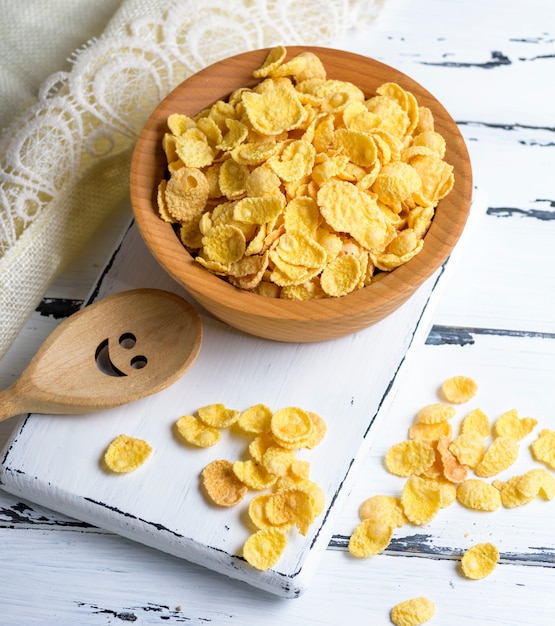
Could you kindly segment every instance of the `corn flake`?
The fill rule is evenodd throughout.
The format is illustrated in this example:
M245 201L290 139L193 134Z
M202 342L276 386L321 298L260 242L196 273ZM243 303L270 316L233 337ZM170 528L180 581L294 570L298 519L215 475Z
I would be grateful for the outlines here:
M307 412L312 422L312 426L311 433L309 437L304 446L308 449L312 449L316 447L325 438L327 431L327 425L324 419L320 415L310 411Z
M397 604L391 609L390 616L392 623L396 626L419 626L432 618L435 614L435 605L432 601L425 597L418 597L409 599Z
M499 559L499 553L495 545L491 543L479 543L466 550L461 560L461 569L465 577L471 579L475 580L484 578L492 573Z
M512 508L526 504L530 502L536 497L540 497L545 500L552 500L555 496L555 477L545 469L541 468L537 468L529 471L522 475L513 476L507 481L499 486L502 504L507 508Z
M121 434L112 441L106 450L103 459L105 464L112 472L119 473L127 473L136 469L144 463L150 455L152 451L151 446L144 440Z
M269 447L263 454L261 462L262 466L271 474L277 476L282 476L286 475L296 458L293 451L275 446L277 447Z
M314 426L313 421L308 412L296 407L288 407L279 410L274 413L271 420L271 433L277 443L287 448L292 449L304 447L310 440Z
M555 498L555 476L542 468L535 468L525 473L518 482L518 489L526 496L539 496L545 500L551 500Z
M555 431L548 429L543 429L535 440L531 443L530 448L532 454L537 461L544 463L551 469L555 470Z
M393 445L387 451L384 462L387 469L390 473L403 477L420 474L430 467L435 459L435 454L434 450L428 441L422 440L406 440Z
M537 419L529 417L520 418L516 409L511 409L500 416L495 422L493 426L493 430L494 436L508 436L518 441L529 435L537 424Z
M286 548L288 541L286 533L282 530L274 527L270 527L258 531L250 536L245 542L243 546L243 556L248 563L253 567L259 570L265 571L272 567L278 562Z
M452 433L452 427L450 422L446 420L429 424L421 422L414 423L409 429L408 435L410 439L437 440L441 437L446 437L450 438Z
M452 406L442 403L432 403L421 408L418 412L416 418L416 422L431 424L444 421L455 416L456 410Z
M292 522L285 522L282 524L277 525L270 522L266 514L266 505L272 494L267 493L263 494L260 494L252 498L249 503L248 514L251 521L257 529L276 528L286 531L292 527Z
M457 403L457 404L467 402L475 396L478 388L474 379L466 376L453 376L442 383L441 390L443 395L448 402Z
M346 295L354 290L360 282L362 275L362 268L360 263L357 258L351 255L345 255L334 259L326 266L322 272L320 282L322 289L327 295L337 297Z
M496 511L501 505L501 498L499 490L490 484L478 479L469 478L457 487L457 500L464 506L470 509L482 511Z
M200 447L209 447L215 445L220 439L220 434L219 430L208 425L198 418L192 415L182 415L176 422L176 428L179 434L187 443Z
M519 488L522 477L520 476L513 476L505 482L496 483L496 486L499 490L502 504L505 508L513 508L525 505L534 500L535 495L526 495Z
M400 498L384 495L375 495L365 500L359 507L359 516L361 520L370 519L395 528L403 527L408 521L405 515Z
M262 135L268 136L277 135L294 129L300 126L306 118L306 112L295 90L286 86L279 86L262 94L251 91L247 91L243 94L242 99L246 114L253 128Z
M510 467L517 459L518 455L518 445L515 439L506 436L502 436L494 439L490 446L487 449L482 460L474 469L475 474L480 477L485 478L491 477L496 475Z
M270 408L263 404L257 404L248 408L239 415L237 422L237 426L246 433L259 434L269 430L272 416L272 412Z
M220 403L212 404L199 408L197 412L199 419L205 424L217 428L226 428L232 425L239 419L240 413L239 411L233 409L229 409Z
M277 481L277 476L268 471L264 465L253 459L249 459L245 461L235 461L232 466L233 471L238 480L245 484L250 490L262 490L270 487Z
M461 433L465 433L474 431L481 435L483 438L490 436L491 432L491 425L488 417L481 409L477 408L472 411L465 416L461 424Z
M393 536L394 527L372 519L365 519L358 524L352 533L348 545L348 549L351 555L360 558L365 558L376 555L386 549Z
M315 510L313 504L313 499L310 493L303 489L291 488L281 490L271 494L266 503L265 510L266 516L270 523L276 525L291 524L296 526L302 535L306 535L310 524L314 521L315 515Z
M449 451L454 454L460 463L472 469L476 467L482 460L485 452L485 448L484 437L476 431L469 431L460 434L449 446Z
M211 502L219 506L226 507L234 506L244 498L249 488L242 481L238 479L233 469L233 463L227 460L215 460L206 466L201 473L201 478L202 484Z
M404 512L407 518L412 524L419 525L423 525L431 521L440 509L441 501L441 491L438 483L432 479L416 476L411 476L406 482L402 491L401 500Z

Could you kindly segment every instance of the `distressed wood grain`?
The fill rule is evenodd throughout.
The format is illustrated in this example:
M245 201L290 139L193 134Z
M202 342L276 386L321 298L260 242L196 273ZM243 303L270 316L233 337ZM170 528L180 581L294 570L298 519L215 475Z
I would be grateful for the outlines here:
M543 0L523 3L500 1L389 0L377 24L348 34L337 46L376 58L409 74L438 97L457 120L471 153L477 183L487 194L487 208L473 247L439 303L415 381L405 390L413 395L391 408L407 414L387 417L401 429L411 417L415 405L433 394L447 363L476 373L492 415L513 405L555 428L549 369L552 365L555 324L553 289L555 185L553 175L555 137L553 119L555 52L551 5ZM179 623L258 624L263 614L265 624L389 624L388 611L394 603L415 595L427 595L437 603L437 624L551 625L554 608L553 502L534 502L534 506L479 516L452 505L426 529L397 533L386 554L363 561L350 559L344 550L360 501L376 490L397 490L400 482L383 474L381 459L397 430L384 427L360 471L368 479L356 483L334 528L334 535L309 592L292 602L264 594L199 567L98 530L8 494L0 494L0 543L4 562L10 564L10 573L0 590L1 619L14 626L50 622L60 624ZM498 540L503 559L491 577L478 582L460 578L456 563L462 549L479 538ZM9 381L26 351L31 355L42 325L52 321L38 313L25 330L11 359L0 362L0 381ZM85 298L100 267L89 265L90 250L81 261L87 272L59 282L51 298ZM525 444L519 462L528 465Z

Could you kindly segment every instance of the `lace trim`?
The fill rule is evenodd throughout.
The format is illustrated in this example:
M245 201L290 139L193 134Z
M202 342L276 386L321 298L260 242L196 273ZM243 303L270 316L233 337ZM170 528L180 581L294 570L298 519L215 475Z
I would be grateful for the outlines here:
M316 4L310 0L245 0L231 3L226 0L170 0L165 5L168 9L156 19L139 18L118 31L94 40L75 54L71 71L53 74L42 86L37 104L8 127L0 140L0 266L7 252L17 255L16 245L24 233L35 224L34 240L42 237L44 227L38 218L56 201L56 224L49 223L49 253L57 259L49 259L44 277L33 275L34 292L28 296L30 301L37 297L38 283L45 290L53 272L52 266L63 262L65 250L50 249L66 237L68 228L79 229L78 212L88 211L88 219L93 220L98 203L93 192L79 198L79 205L64 199L82 181L93 175L99 164L116 159L128 163L135 138L157 103L174 87L194 72L224 57L244 51L278 44L327 45L348 28L376 17L384 0L321 0ZM21 289L27 277L16 272L17 265L11 258L12 288L17 295L17 317L21 314ZM0 311L4 320L0 326L7 324L5 311L9 277L1 278ZM36 259L32 271L41 273L40 262Z

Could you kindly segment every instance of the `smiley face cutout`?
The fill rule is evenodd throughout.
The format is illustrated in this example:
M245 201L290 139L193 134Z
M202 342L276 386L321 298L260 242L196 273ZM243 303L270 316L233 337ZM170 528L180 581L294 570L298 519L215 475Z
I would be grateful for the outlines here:
M116 337L109 337L102 341L97 347L95 355L95 359L97 366L101 372L111 376L126 376L147 366L148 358L142 354L137 353L136 347L137 341L135 334L129 332L125 332Z

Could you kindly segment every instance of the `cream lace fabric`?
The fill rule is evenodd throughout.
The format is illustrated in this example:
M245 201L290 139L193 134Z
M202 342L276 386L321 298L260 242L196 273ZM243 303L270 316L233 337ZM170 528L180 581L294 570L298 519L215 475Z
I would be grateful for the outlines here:
M66 37L70 43L86 32L88 42L73 54L71 66L55 72L45 79L34 102L14 119L9 110L0 111L2 122L11 117L0 138L0 359L5 353L41 299L52 280L76 254L107 215L126 199L128 192L128 168L135 138L154 107L170 90L194 72L222 58L251 49L277 45L331 45L347 29L376 18L384 0L258 0L99 0L96 11L89 0L78 16L65 13L59 29L45 32L45 36ZM18 101L17 72L0 73L0 91ZM19 3L2 0L11 4L10 14L27 11L23 19L32 20L28 8L46 4L44 0L29 0ZM56 14L56 7L67 0L47 0L49 15ZM110 9L116 11L99 33L100 24ZM48 55L49 47L45 44L36 57ZM3 12L4 30L10 30ZM38 15L36 28L42 28ZM17 58L24 74L23 61Z

